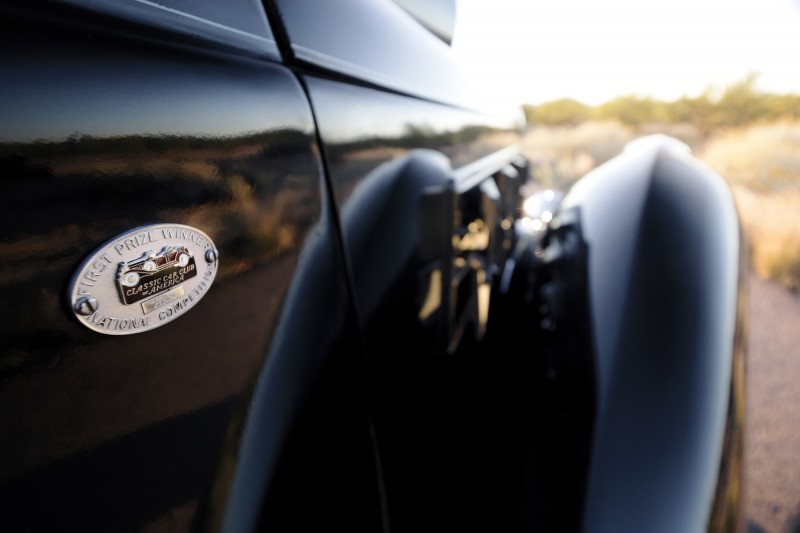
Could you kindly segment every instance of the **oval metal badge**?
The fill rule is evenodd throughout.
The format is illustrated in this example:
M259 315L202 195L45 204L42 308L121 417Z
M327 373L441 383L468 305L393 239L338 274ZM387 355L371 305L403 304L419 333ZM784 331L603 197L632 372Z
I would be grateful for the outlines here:
M204 232L188 226L175 224L159 224L138 228L108 241L87 258L73 278L69 290L70 303L73 311L80 322L92 330L109 335L124 335L144 332L165 324L184 314L204 296L214 280L218 267L218 253L212 241Z

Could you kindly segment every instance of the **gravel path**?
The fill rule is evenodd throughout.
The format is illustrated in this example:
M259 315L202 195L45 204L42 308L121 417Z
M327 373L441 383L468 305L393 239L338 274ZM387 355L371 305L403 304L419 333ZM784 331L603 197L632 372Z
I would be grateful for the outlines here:
M749 352L747 384L746 463L747 470L745 500L748 522L747 533L766 532L785 532L800 533L800 436L800 298L775 284L752 277L750 281Z

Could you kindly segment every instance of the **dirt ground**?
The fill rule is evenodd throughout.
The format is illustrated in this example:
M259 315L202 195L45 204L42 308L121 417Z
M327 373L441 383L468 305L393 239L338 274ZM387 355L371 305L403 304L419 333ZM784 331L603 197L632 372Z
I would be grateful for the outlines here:
M773 532L800 533L800 359L800 295L788 291L774 283L761 280L753 276L750 281L749 350L747 380L746 467L745 506L748 533Z

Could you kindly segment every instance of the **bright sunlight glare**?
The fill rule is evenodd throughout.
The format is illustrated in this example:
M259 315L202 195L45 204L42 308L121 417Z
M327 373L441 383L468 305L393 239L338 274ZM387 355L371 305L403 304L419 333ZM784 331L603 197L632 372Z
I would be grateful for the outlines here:
M569 96L592 106L622 95L648 96L665 100L701 94L708 86L721 87L740 80L751 73L759 74L757 87L774 93L800 92L800 0L674 0L655 2L636 0L568 0L531 2L524 0L457 0L457 18L453 52L478 79L481 91L491 99L533 104Z

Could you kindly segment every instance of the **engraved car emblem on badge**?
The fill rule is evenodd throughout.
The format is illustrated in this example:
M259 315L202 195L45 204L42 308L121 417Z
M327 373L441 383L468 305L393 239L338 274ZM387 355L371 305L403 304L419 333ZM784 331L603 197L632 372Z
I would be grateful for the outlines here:
M79 321L87 327L104 334L123 335L147 331L167 323L184 314L205 295L212 283L218 269L218 253L211 239L204 233L194 228L182 225L160 224L138 228L117 237L103 245L85 260L71 282L69 293L72 309Z

